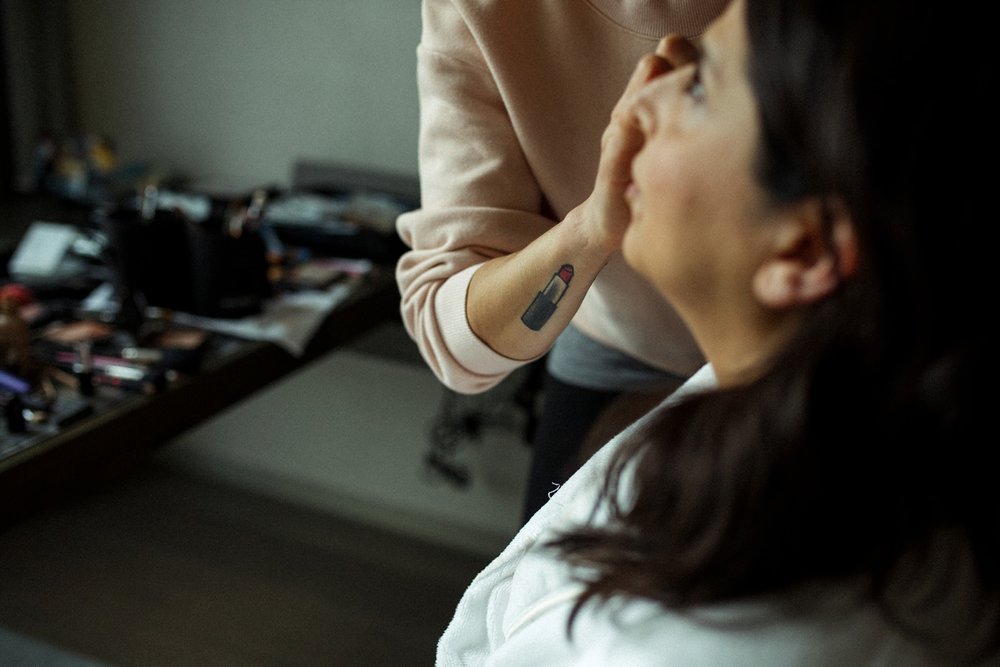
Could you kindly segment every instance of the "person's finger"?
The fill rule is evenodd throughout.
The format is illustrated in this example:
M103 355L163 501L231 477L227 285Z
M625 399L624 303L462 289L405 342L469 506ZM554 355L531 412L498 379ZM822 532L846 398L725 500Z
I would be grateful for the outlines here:
M698 53L697 47L693 41L680 35L674 34L666 36L659 42L655 51L655 55L666 61L671 69L680 67L697 59Z
M653 53L649 53L642 57L637 64L635 69L626 87L621 99L627 98L633 93L650 81L669 69L669 64L664 59Z
M696 46L688 39L680 35L672 34L666 36L659 41L654 51L642 57L637 64L615 109L616 114L622 106L630 103L631 97L646 84L660 76L697 59L698 51Z
M675 34L668 34L659 41L654 51L655 55L669 61L669 45L671 41L679 38L679 36Z
M644 139L635 112L634 96L631 96L628 104L625 97L618 106L611 121L602 136L601 155L598 167L598 184L608 187L613 191L623 194L623 188L631 179L631 162L644 143Z
M638 93L647 83L670 69L670 65L660 57L652 53L643 56L637 64L623 93L613 108L610 120L611 124L620 121Z

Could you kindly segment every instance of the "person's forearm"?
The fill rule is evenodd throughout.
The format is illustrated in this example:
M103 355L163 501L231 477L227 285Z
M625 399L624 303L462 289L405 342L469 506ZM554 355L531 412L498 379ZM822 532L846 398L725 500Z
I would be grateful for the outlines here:
M488 345L497 352L512 359L527 360L541 356L548 350L576 313L590 286L617 247L586 232L583 218L586 208L586 203L570 212L564 220L520 251L488 261L476 273L469 286L466 307L470 328Z
M688 42L672 37L660 41L655 52L639 61L602 137L600 157L595 185L591 195L562 221L520 251L488 261L473 276L467 292L466 313L471 330L496 352L515 360L531 360L545 353L574 316L592 283L613 254L620 249L622 238L631 216L624 194L631 180L631 162L644 141L632 108L634 97L650 81L670 70L672 62L690 59Z

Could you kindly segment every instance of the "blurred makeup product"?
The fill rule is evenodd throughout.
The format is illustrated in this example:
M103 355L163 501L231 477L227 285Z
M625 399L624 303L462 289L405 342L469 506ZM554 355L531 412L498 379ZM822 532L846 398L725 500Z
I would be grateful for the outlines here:
M54 323L45 329L42 334L42 338L53 343L69 346L73 346L84 341L91 342L109 338L115 331L110 325L93 321L83 320L75 322L64 323L60 322Z
M76 344L76 358L72 363L72 370L78 381L78 391L83 396L94 396L94 377L93 358L91 344L88 340Z

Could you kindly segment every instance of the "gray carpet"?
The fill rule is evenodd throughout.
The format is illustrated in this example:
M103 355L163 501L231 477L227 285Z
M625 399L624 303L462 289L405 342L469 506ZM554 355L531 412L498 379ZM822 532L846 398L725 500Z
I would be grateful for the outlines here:
M481 557L444 549L180 474L164 466L151 464L126 480L20 522L0 533L0 628L0 664L7 665L329 665L432 665L435 645L466 585L485 563Z

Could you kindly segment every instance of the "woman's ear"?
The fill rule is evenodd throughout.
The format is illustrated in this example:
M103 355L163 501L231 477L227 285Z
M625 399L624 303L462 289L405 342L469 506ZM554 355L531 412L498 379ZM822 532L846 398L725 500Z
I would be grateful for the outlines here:
M858 263L858 243L852 219L840 200L814 198L795 204L781 215L772 251L758 269L753 278L753 291L759 302L770 309L785 309L813 304L828 296L846 279L856 272Z

